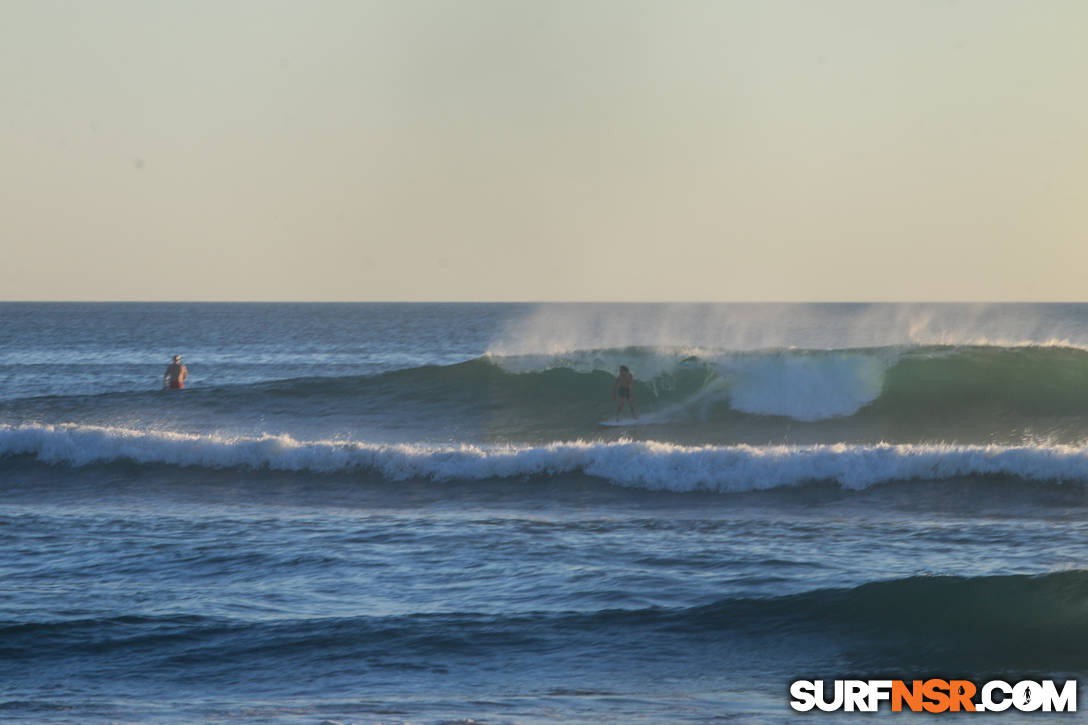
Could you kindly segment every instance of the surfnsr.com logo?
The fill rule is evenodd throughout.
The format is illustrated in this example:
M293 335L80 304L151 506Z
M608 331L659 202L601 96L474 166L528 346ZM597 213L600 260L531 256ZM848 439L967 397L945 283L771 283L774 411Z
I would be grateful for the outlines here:
M815 709L823 711L876 712L886 702L893 712L909 711L934 713L953 712L999 712L1012 709L1024 712L1077 712L1077 680L1067 680L1060 688L1053 680L1008 682L994 679L979 686L968 680L927 679L910 681L896 680L835 680L827 686L823 680L799 680L792 683L790 689L790 706L797 711L806 712Z

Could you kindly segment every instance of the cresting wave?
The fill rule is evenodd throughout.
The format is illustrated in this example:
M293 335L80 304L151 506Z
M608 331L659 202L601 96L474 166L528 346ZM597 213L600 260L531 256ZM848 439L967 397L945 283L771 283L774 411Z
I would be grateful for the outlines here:
M1078 415L1088 408L1088 350L1055 346L996 347L992 346L906 346L831 350L776 349L744 352L704 350L631 348L619 350L585 350L550 356L530 355L486 358L507 372L538 374L568 370L579 374L613 372L623 363L633 368L644 400L663 404L674 419L713 417L713 406L719 403L735 412L765 416L781 416L808 422L851 416L863 412L889 418L938 411L956 416L978 408L1024 415Z
M295 378L236 385L197 387L167 399L158 391L30 398L0 403L0 418L10 423L29 421L105 423L134 416L154 416L166 409L217 419L244 410L250 417L289 411L311 419L339 415L357 416L377 411L386 419L468 422L516 437L543 430L550 440L585 437L615 414L610 391L618 365L627 364L636 375L635 396L643 423L658 426L676 425L704 431L707 443L749 439L729 433L764 424L852 425L834 431L832 440L866 440L869 430L896 441L939 439L1014 443L1048 435L1069 443L1088 435L1088 351L1059 347L890 347L825 351L784 349L753 352L635 348L578 351L556 355L486 356L451 365L430 365L365 376ZM778 440L761 432L756 440Z
M861 489L887 481L942 480L971 476L1007 476L1033 481L1088 483L1088 445L1011 446L934 444L864 445L832 444L801 446L686 446L657 442L565 442L536 446L484 445L378 444L359 441L298 441L289 436L231 437L91 426L30 424L0 426L0 457L29 456L47 464L75 466L118 463L157 464L192 467L315 472L368 472L389 480L471 481L584 474L619 485L653 490L739 492L830 481L851 489Z

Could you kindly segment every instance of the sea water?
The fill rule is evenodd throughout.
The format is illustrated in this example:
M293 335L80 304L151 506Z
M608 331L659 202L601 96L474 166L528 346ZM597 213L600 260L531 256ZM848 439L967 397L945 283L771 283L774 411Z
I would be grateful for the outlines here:
M5 722L489 722L787 722L809 716L790 710L789 684L796 679L1083 679L1088 669L1088 305L58 304L4 303L0 305L0 715ZM632 368L636 419L611 396L619 364ZM190 369L185 390L161 390L163 372L176 353ZM1001 721L1070 721L1079 715L1004 713Z

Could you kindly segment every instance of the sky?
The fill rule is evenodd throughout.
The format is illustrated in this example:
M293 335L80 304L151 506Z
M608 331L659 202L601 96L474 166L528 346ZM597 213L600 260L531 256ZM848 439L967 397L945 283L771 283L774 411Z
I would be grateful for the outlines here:
M1088 4L1080 0L661 0L314 0L95 0L0 0L0 300L232 300L925 301L1084 300L1088 252L1088 42Z

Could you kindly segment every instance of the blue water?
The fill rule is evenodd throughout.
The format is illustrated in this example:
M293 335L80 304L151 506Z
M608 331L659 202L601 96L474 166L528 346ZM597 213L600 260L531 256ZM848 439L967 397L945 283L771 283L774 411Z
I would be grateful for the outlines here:
M0 719L12 722L490 722L784 722L809 717L789 710L788 683L799 678L955 677L975 680L1084 677L1088 668L1088 421L1088 305L737 305L7 304L0 309ZM633 368L637 421L610 398L620 363ZM162 373L173 354L182 354L191 374L185 391L161 391ZM1004 713L1002 722L1071 721L1079 716Z

